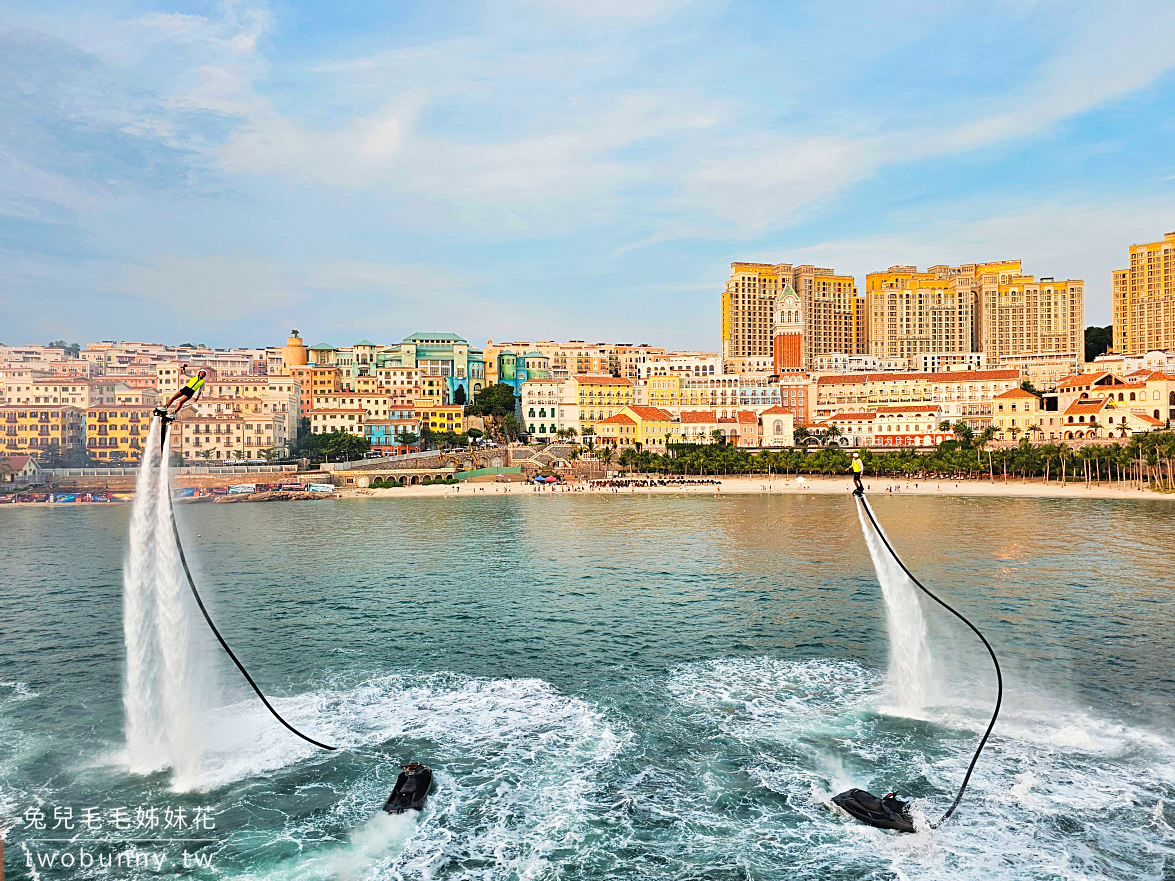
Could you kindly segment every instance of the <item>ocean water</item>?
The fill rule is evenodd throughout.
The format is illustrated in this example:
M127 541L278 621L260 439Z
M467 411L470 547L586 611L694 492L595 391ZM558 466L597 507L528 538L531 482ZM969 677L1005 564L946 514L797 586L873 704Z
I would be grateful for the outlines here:
M981 645L942 611L923 605L933 673L924 710L906 714L888 679L890 652L881 592L850 497L520 496L181 506L177 512L186 548L217 624L290 722L341 749L327 754L293 737L269 717L202 630L191 637L220 692L198 716L200 752L179 782L171 769L132 774L126 748L122 612L129 506L0 510L0 822L6 823L8 878L407 879L1175 879L1175 544L1171 506L1161 502L875 497L874 512L914 572L972 617L999 652L1006 678L1005 709L961 807L942 830L902 836L862 826L829 808L828 796L851 786L900 792L934 820L952 798L994 699L994 677ZM131 837L165 861L162 869L28 868L26 861L85 847L114 853ZM403 761L427 761L437 776L424 813L392 819L379 812ZM113 818L149 809L209 813L212 831L115 829ZM102 828L53 831L54 808L96 808ZM211 865L183 868L183 843L160 845L158 837L211 838L186 845ZM25 828L30 808L47 815L45 831Z

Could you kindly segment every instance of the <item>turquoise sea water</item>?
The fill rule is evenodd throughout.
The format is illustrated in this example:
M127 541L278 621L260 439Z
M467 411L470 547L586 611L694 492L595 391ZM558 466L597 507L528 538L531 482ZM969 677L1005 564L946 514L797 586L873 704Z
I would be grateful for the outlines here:
M295 725L344 749L326 754L290 736L267 716L230 666L207 646L219 698L206 716L200 790L174 793L168 771L137 778L126 770L123 745L121 583L129 507L0 510L0 816L21 821L30 807L84 809L207 809L217 825L199 851L213 867L183 869L180 847L140 846L168 857L163 870L38 869L39 877L570 879L899 879L1167 879L1175 877L1175 543L1170 505L1145 502L877 497L875 512L914 571L971 615L999 652L1008 682L1005 712L956 818L940 831L903 837L859 825L829 810L826 796L854 785L916 797L932 819L948 805L991 707L994 678L980 646L959 626L927 607L938 697L924 719L887 713L885 612L854 509L848 498L620 495L404 499L180 507L177 512L187 549L220 627L267 693ZM423 815L394 821L377 815L403 760L427 761L437 782ZM20 827L8 831L7 877L27 878L26 856L82 846L28 840L64 834ZM64 836L128 838L108 824Z

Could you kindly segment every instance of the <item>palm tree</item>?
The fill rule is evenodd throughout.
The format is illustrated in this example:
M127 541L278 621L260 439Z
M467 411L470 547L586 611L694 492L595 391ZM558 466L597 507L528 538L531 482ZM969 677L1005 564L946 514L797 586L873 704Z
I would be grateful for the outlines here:
M609 465L613 458L613 452L612 448L608 446L604 446L599 453L598 456L605 466Z
M714 444L722 444L725 437L719 429L713 429L710 434L711 439Z
M834 422L829 424L825 432L827 440L835 442L838 438L843 438L843 433Z
M974 431L967 423L960 419L953 425L953 431L956 437L963 446L971 446L974 439Z

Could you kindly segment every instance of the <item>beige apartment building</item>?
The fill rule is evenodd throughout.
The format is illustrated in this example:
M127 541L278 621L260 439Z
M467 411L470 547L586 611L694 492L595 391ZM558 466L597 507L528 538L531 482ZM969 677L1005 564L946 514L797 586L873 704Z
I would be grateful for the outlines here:
M976 425L993 415L992 401L995 396L1018 386L1020 381L1019 370L996 369L992 370L927 373L857 373L818 377L815 386L814 417L821 420L842 412L875 410L880 405L908 405L932 403L940 407L945 418L970 420Z
M1113 350L1117 353L1136 353L1175 348L1175 231L1166 233L1163 240L1150 243L1131 245L1129 249L1129 267L1113 272Z
M1080 279L1057 281L1051 277L1036 278L1022 273L1019 259L999 263L977 264L974 269L978 305L977 310L980 348L985 353L987 367L998 366L1004 358L1028 354L1081 352L1084 348L1084 284Z
M879 359L902 360L913 366L922 355L954 356L974 352L977 347L974 277L969 268L938 265L921 272L914 266L892 266L883 272L870 273L866 277L866 294L869 336L868 352Z

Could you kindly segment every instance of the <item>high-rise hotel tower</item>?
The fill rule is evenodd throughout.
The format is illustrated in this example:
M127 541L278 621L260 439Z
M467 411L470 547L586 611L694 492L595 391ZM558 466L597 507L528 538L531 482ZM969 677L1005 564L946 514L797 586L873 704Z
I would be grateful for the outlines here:
M1175 232L1167 232L1162 241L1131 245L1129 249L1129 268L1113 272L1113 351L1120 353L1134 353L1175 348Z
M817 354L836 352L857 354L865 335L855 324L865 312L856 306L857 290L853 276L838 275L834 270L807 265L749 263L731 263L731 275L722 295L722 356L724 363L739 358L773 358L775 348L773 334L778 302L789 286L799 299L799 313L802 324L802 366L808 366Z

